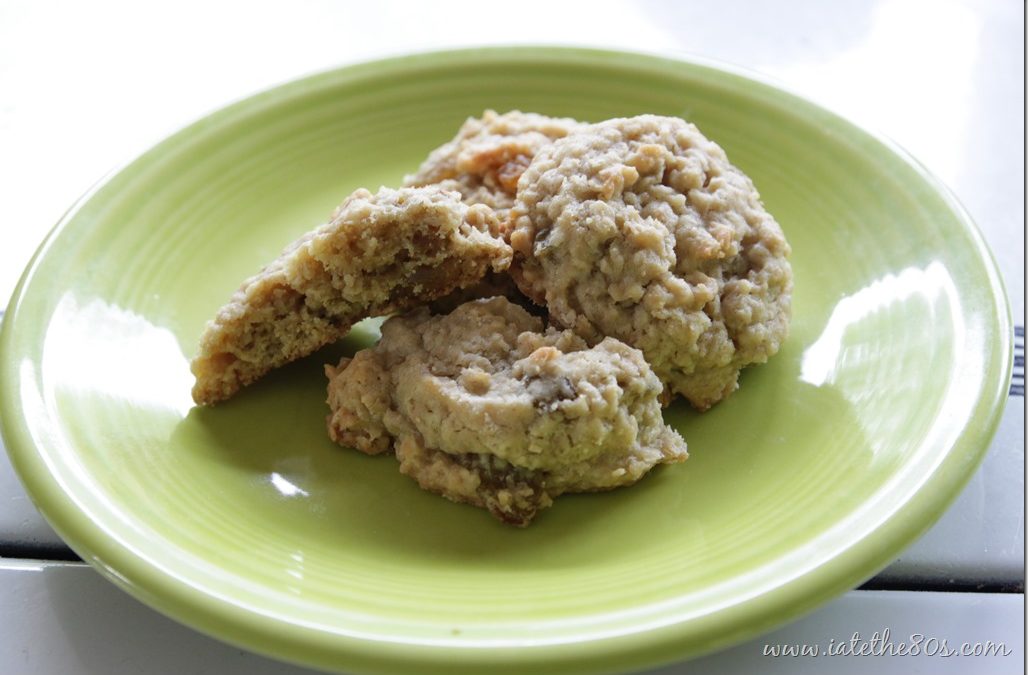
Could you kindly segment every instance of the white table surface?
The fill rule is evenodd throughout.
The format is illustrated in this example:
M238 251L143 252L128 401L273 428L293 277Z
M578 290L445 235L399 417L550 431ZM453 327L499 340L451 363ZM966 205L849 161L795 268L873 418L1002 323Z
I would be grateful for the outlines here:
M517 5L475 2L353 4L323 0L261 2L184 0L160 5L114 0L92 2L0 0L0 278L0 309L11 294L21 270L48 229L89 185L166 134L224 104L268 86L332 66L415 50L486 44L572 44L700 56L748 68L890 137L912 153L954 191L985 234L1005 280L1015 323L1024 326L1024 4L1011 0L873 0L765 2L525 1ZM875 590L856 590L777 632L690 664L674 665L656 672L924 672L1023 672L1024 490L1024 392L1010 398L999 432L980 471L939 523L870 583ZM0 673L225 673L302 672L219 643L173 623L129 598L81 563L34 563L28 558L75 558L34 510L7 462L0 456ZM771 657L760 654L763 644L838 642L892 626L895 643L913 633L957 642L1002 641L1013 653L1004 657ZM1023 336L1019 381L1023 386Z

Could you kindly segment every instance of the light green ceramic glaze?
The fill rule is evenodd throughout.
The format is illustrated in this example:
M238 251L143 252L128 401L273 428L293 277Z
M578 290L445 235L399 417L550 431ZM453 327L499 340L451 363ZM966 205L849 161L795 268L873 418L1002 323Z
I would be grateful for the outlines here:
M981 237L949 193L904 153L822 109L760 81L710 65L599 51L515 48L420 55L334 70L274 89L219 111L164 141L94 189L59 224L29 266L9 307L2 331L2 420L13 463L39 509L77 552L131 594L189 625L245 647L304 664L355 672L494 673L612 671L686 657L746 638L814 607L875 573L935 520L976 468L996 425L1010 371L1009 319L1001 284ZM666 414L689 442L690 461L657 470L632 489L562 498L525 531L503 526L485 512L426 494L397 472L395 461L334 447L326 435L322 364L375 339L371 325L338 346L279 371L215 410L191 408L188 364L203 326L238 284L298 235L320 223L353 188L396 184L468 117L490 107L599 119L646 112L682 116L698 124L753 179L792 243L796 286L792 334L778 357L743 374L740 391L705 415L676 406Z

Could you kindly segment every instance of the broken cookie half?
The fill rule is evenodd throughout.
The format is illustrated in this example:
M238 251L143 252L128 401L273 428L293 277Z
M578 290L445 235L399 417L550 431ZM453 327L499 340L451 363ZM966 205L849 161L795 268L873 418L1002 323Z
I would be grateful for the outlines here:
M663 387L639 351L615 339L605 339L592 347L570 330L545 329L541 320L504 297L467 302L446 315L434 316L424 307L386 321L379 344L325 369L328 376L329 434L337 442L371 454L395 452L401 472L415 479L421 487L450 499L485 508L504 522L523 527L562 493L604 490L634 483L658 464L680 462L687 458L685 441L663 421L658 398Z
M489 206L464 204L459 193L433 185L419 188L381 189L376 195L360 188L336 209L329 222L291 244L276 260L245 281L204 330L198 354L190 366L196 379L192 394L197 404L212 404L225 399L271 370L306 355L345 336L353 324L367 317L402 312L478 282L490 271L503 271L510 263L512 252L502 235L502 225Z

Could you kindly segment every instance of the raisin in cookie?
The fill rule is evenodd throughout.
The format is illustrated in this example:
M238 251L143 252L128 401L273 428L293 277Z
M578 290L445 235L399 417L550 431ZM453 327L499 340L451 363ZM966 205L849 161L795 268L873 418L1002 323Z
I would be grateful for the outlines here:
M433 317L425 307L385 322L379 344L327 368L329 414L327 427L333 440L371 454L395 451L401 472L414 478L423 488L454 500L485 508L504 521L522 527L561 493L604 490L636 482L656 464L684 461L687 447L679 434L664 423L658 398L663 387L638 351L610 337L591 347L569 330L544 329L542 320L502 297L466 302L447 315Z
M423 188L381 189L376 195L358 189L337 208L328 223L297 240L259 274L246 280L206 327L191 369L196 378L192 396L198 404L211 404L227 398L272 369L306 355L344 336L353 324L366 317L402 311L478 282L489 270L500 271L508 267L512 252L500 235L500 223L488 206L464 204L458 193L432 186Z
M787 259L790 249L777 222L766 212L750 179L731 164L720 147L703 136L696 127L676 118L645 115L633 118L612 120L592 125L540 149L519 182L516 202L510 213L515 260L511 270L522 290L536 302L546 303L552 322L575 331L592 343L609 335L640 349L668 389L665 396L681 393L698 409L706 409L736 389L740 368L764 361L777 352L787 333L791 307L792 273Z
M405 178L405 185L416 186L434 184L460 192L468 204L484 204L496 210L502 219L513 202L518 179L540 148L582 126L580 122L567 118L553 118L538 114L513 111L502 114L487 109L481 118L468 118L454 139L434 150L415 173Z

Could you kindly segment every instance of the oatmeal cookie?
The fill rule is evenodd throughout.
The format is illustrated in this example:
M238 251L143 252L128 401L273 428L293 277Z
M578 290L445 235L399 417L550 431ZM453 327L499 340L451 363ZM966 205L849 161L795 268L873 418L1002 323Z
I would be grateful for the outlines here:
M765 361L777 351L787 335L791 306L792 274L787 258L790 249L777 222L766 212L750 179L730 164L723 150L682 119L645 115L594 124L540 149L519 182L516 201L510 215L515 258L511 271L523 291L535 301L546 304L552 321L594 342L611 335L641 350L671 394L681 393L698 409L704 410L736 390L740 368Z
M353 324L364 318L402 311L478 282L489 270L498 271L508 267L512 251L499 235L501 224L488 206L464 204L457 193L432 186L423 188L382 189L375 195L364 189L357 190L336 209L329 222L290 245L275 261L245 281L204 330L198 354L190 366L196 379L192 397L198 404L212 404L227 398L272 369L306 355L344 336Z
M434 150L415 173L405 178L405 185L414 186L437 184L446 189L458 190L468 204L484 204L496 210L502 219L513 202L519 177L540 148L582 126L580 122L567 118L553 118L537 114L513 111L502 114L487 109L481 118L468 118L454 139Z
M507 523L523 526L562 493L604 490L636 482L656 464L683 461L687 456L685 441L664 423L658 398L663 387L638 350L610 337L592 347L570 330L544 329L542 320L502 297L465 303L446 316L432 316L425 307L385 321L379 344L327 368L329 405L328 430L333 440L371 454L394 450L402 471L428 490L453 500L483 507Z

